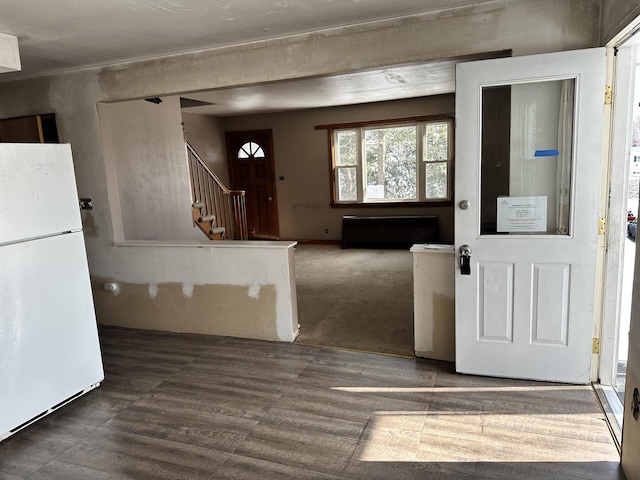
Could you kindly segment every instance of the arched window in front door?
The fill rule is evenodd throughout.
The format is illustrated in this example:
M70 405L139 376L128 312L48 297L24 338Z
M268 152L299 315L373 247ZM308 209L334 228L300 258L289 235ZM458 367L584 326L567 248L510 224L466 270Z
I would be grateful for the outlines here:
M265 154L263 148L258 144L252 141L250 141L241 146L236 157L240 159L257 158L264 158Z

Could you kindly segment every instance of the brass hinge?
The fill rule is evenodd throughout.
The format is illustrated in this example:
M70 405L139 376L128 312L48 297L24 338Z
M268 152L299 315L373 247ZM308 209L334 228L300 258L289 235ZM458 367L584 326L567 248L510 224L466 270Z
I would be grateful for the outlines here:
M603 217L599 217L598 222L598 235L604 235L606 231L606 219Z
M592 352L593 354L597 354L599 353L600 343L598 338L593 338L592 341Z
M605 105L610 105L612 102L612 86L609 86L609 85L605 87Z

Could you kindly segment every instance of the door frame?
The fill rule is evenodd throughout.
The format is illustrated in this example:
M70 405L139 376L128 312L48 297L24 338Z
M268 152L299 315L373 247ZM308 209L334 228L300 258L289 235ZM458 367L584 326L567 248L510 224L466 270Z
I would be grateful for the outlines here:
M609 167L607 174L606 191L609 201L606 212L607 237L602 281L598 285L603 285L601 326L600 331L600 357L595 369L599 373L593 380L607 386L612 386L617 376L617 365L620 318L620 309L622 290L622 279L626 230L624 215L627 206L630 146L630 133L628 127L631 123L636 57L636 47L621 47L615 52L613 47L608 47L608 68L610 75L607 84L614 85L614 99L613 108L609 108L611 134L605 131L606 141L609 146L607 163Z
M233 136L245 136L249 137L253 134L268 135L268 145L263 146L268 150L267 155L269 163L270 172L267 178L270 183L269 188L271 193L272 201L266 204L258 204L259 208L266 210L265 214L269 217L273 227L272 234L267 237L259 236L249 237L254 239L275 240L279 240L280 236L279 231L279 221L278 214L277 193L275 177L275 165L272 129L258 129L254 130L247 130L229 131L225 132L225 137L227 144L227 161L229 172L231 189L242 190L241 185L239 185L235 165L236 157L229 142L229 138Z
M609 168L605 191L610 197L606 218L607 222L607 249L601 281L603 296L600 331L601 345L599 363L599 376L601 383L611 385L615 376L614 366L617 362L622 281L622 265L626 232L624 216L628 194L628 175L630 155L630 129L633 111L637 51L640 44L640 16L637 16L606 45L608 52L608 85L614 86L612 102L609 106L609 117L603 133L607 157L602 162ZM623 420L621 444L621 462L623 471L628 478L640 478L640 462L636 454L640 439L640 432L637 422L633 422L632 409L623 406ZM630 315L631 329L629 341L629 360L627 364L627 377L625 391L625 406L631 401L631 387L636 385L640 366L638 362L638 321L640 317L640 306L637 301L632 301ZM640 281L635 274L632 297L640 292ZM638 242L636 241L636 260L634 272L638 273Z

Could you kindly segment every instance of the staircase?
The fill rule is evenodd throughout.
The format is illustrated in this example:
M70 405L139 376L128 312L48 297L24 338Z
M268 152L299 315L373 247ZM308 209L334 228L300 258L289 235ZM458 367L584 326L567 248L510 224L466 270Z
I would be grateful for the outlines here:
M225 227L216 227L216 219L215 215L211 215L203 214L202 211L205 206L205 204L201 202L194 202L192 206L193 222L212 240L221 240L225 238Z
M246 212L245 192L241 190L229 190L201 158L189 143L185 141L189 168L192 199L192 214L194 225L198 226L211 240L221 240L225 239L240 240L248 240L248 234Z

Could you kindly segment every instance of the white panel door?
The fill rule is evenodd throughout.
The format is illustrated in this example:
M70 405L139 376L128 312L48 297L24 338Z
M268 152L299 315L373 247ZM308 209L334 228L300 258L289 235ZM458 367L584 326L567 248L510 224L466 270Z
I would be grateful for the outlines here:
M605 49L577 51L464 63L458 65L456 77L456 116L455 233L458 268L456 272L456 369L461 373L579 383L589 383L594 315L594 300L605 66ZM464 245L471 251L466 269L459 249Z

